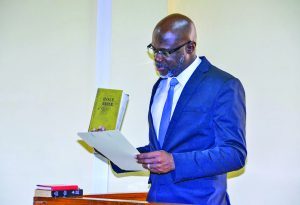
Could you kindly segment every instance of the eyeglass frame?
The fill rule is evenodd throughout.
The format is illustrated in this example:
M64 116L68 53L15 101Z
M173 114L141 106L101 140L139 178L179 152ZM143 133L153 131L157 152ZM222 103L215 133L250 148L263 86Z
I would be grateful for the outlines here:
M158 54L160 54L166 57L168 57L173 53L174 53L186 45L192 42L195 43L197 42L195 42L190 40L185 43L173 49L158 49L154 47L151 43L147 46L148 51L148 53L150 48L153 52L154 56Z

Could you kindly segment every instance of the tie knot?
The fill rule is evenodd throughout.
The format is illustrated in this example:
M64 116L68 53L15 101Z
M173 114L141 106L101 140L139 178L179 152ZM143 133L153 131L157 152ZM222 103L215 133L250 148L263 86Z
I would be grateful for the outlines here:
M170 82L170 86L174 87L175 86L179 83L177 79L176 78L172 78Z

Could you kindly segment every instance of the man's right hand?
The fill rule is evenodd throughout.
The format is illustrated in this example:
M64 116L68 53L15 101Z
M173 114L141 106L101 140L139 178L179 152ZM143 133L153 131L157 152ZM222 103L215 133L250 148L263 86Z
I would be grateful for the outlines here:
M95 132L104 131L107 129L103 126L99 126L97 129L95 128L91 130L91 132Z

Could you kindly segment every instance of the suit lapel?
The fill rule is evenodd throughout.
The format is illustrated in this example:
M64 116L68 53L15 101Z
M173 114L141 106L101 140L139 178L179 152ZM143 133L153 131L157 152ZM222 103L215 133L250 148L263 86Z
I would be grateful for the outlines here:
M150 101L149 106L148 112L148 116L149 130L150 128L149 132L153 134L151 134L149 135L150 139L149 139L151 143L149 144L152 145L154 146L150 148L152 149L155 150L160 150L161 148L154 128L152 115L151 112L151 107L153 102L154 96L162 78L159 78L153 87Z
M176 106L173 114L168 128L163 146L164 147L169 143L165 143L169 140L171 140L171 135L175 129L175 126L185 106L196 90L196 89L202 82L205 78L205 77L204 73L208 71L211 64L208 61L205 57L201 57L201 62L199 66L196 69L186 84L180 96Z

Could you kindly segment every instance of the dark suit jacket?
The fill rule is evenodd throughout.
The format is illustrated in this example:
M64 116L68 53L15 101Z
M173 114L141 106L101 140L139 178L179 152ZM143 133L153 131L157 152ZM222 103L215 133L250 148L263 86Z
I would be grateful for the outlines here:
M240 168L244 166L247 153L246 149L245 134L246 108L245 110L245 95L243 87L239 80L231 75L213 66L205 57L201 57L201 62L186 84L177 103L165 137L164 145L161 148L154 129L151 112L151 108L156 90L161 79L157 81L153 88L149 109L149 145L138 149L142 152L146 152L158 150L164 150L172 154L175 162L175 170L165 174L157 174L151 173L149 180L151 187L148 194L148 201L153 202L168 202L213 205L230 204L226 190L227 186L227 177L226 173Z

